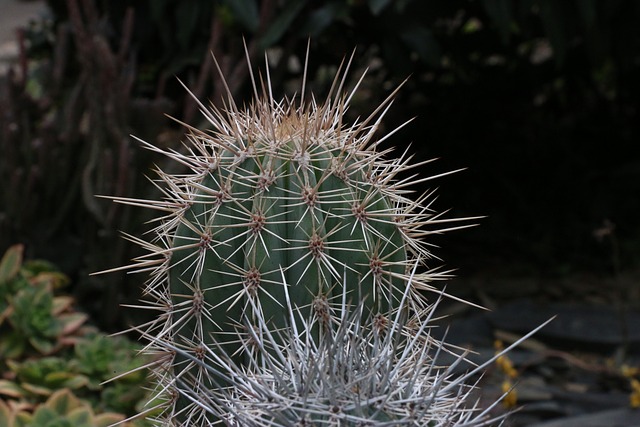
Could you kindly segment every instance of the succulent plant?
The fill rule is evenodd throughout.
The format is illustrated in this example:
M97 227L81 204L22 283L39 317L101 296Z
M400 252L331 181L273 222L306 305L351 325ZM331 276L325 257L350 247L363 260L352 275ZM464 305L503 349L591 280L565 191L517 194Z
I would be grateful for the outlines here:
M106 427L125 420L123 415L112 413L104 413L99 415L95 415L91 406L79 399L68 389L61 389L52 394L45 403L37 407L33 413L25 411L21 411L14 415L12 427L25 427L29 426L38 427Z
M23 391L22 396L18 395L14 397L32 395L49 396L55 391L63 388L74 389L85 387L89 381L87 377L74 371L68 359L59 357L45 357L29 359L19 363L8 359L7 364L14 377L13 383L19 386ZM1 394L4 389L0 389Z
M43 424L51 405L67 400L52 399L60 390L66 390L82 403L81 414L86 414L86 407L92 413L112 415L91 417L90 425L108 425L115 417L121 420L136 414L147 399L147 372L142 366L149 360L137 356L140 346L123 337L110 337L90 326L82 326L88 316L73 309L73 298L57 293L69 280L46 261L23 261L23 246L15 245L8 249L0 262L0 369L2 373L0 380L0 426L28 425L20 422L28 419L30 426L74 424L77 420L49 419ZM137 425L148 425L141 421L136 421ZM119 374L118 378L112 378L114 374Z
M68 284L68 278L44 261L32 261L23 263L23 245L17 245L8 249L0 262L0 331L3 335L0 339L0 355L4 358L17 358L26 353L50 354L61 347L70 344L69 339L87 319L86 314L71 311L73 299L67 296L55 296L53 291Z
M64 351L54 356L31 358L22 361L6 360L8 369L0 380L0 396L15 403L25 404L29 407L40 404L58 390L68 389L98 412L113 411L123 414L135 415L142 403L146 403L148 397L147 384L147 371L138 369L145 362L144 358L137 357L135 353L140 348L122 337L110 337L103 334L91 333L84 337L79 338L73 351ZM114 374L120 374L118 378L111 380Z
M163 150L141 140L146 148L164 154L185 167L186 173L173 174L157 170L162 200L142 200L114 197L116 201L160 211L151 242L127 234L127 238L150 251L122 269L151 273L145 289L148 302L141 307L158 310L158 318L140 328L149 340L146 352L163 355L156 370L159 391L168 401L166 412L157 421L163 425L203 426L212 424L289 426L312 425L448 425L485 422L484 416L473 417L460 396L446 397L462 380L449 380L447 368L438 369L432 354L447 348L430 337L427 319L433 310L424 291L436 291L431 282L447 274L426 267L432 257L423 236L448 230L440 227L450 221L430 209L433 192L411 200L409 187L435 177L416 178L407 174L427 162L412 164L406 153L398 158L388 158L392 150L381 148L387 136L376 139L376 131L396 92L392 93L368 118L350 125L343 122L344 114L364 75L350 92L344 93L350 61L339 69L326 101L319 103L305 93L305 79L298 100L275 100L270 87L268 70L260 92L253 74L254 101L240 109L229 94L225 109L200 107L212 129L199 131L191 126L182 150Z

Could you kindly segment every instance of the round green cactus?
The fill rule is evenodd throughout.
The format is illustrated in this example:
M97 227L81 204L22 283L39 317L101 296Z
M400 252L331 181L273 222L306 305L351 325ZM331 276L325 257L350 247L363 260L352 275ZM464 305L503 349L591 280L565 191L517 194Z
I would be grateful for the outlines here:
M212 346L212 337L229 353L242 358L243 344L233 331L261 317L275 329L285 327L283 283L287 283L289 296L296 307L309 307L329 313L329 307L342 298L344 283L347 298L364 301L372 315L386 315L397 306L406 286L406 271L412 258L408 252L417 248L422 256L425 251L410 235L416 224L411 212L417 205L403 198L401 189L394 186L393 176L406 166L404 162L384 162L371 141L376 126L364 124L347 128L339 121L346 102L341 99L330 100L323 107L280 103L269 99L257 102L247 111L231 110L226 117L208 115L214 130L210 132L192 131L189 137L191 148L188 156L172 155L189 166L190 174L178 176L161 175L172 190L170 198L176 208L159 234L171 242L168 275L172 306L170 334L195 353Z
M145 291L162 315L146 326L147 352L164 354L157 369L160 393L168 396L169 406L161 423L179 425L307 425L333 423L341 414L331 412L333 396L339 396L346 425L440 425L440 421L472 420L459 401L437 393L441 387L447 394L461 379L443 385L430 354L441 346L429 337L425 319L433 312L423 292L434 290L430 282L447 274L427 269L425 263L431 256L422 238L447 221L430 210L431 192L412 201L407 187L431 178L406 177L405 172L425 163L412 164L409 157L389 158L390 151L380 147L386 137L376 139L377 127L392 101L395 91L365 120L348 126L342 120L357 87L345 95L346 72L339 71L325 103L304 100L304 82L299 100L276 101L265 83L260 96L252 75L255 98L247 108L238 108L229 94L227 109L200 107L212 129L190 129L182 150L164 150L142 141L143 146L173 158L187 170L179 175L158 171L162 201L114 198L121 202L156 209L161 213L151 242L127 236L151 252L125 268L152 272ZM377 394L349 404L345 399L355 399L364 385ZM406 416L405 405L416 409Z
M247 301L254 300L262 315L277 327L282 327L284 300L282 281L288 282L290 296L297 306L321 306L342 295L342 283L347 285L349 298L365 299L372 311L386 313L396 305L406 286L407 255L410 226L407 215L408 203L387 183L396 171L379 161L377 152L368 145L371 131L362 136L360 128L342 130L331 107L298 109L265 101L245 112L233 111L229 117L233 122L212 124L219 129L216 133L191 132L190 141L198 155L182 159L192 169L189 176L166 177L177 191L171 196L177 207L170 228L162 231L171 241L171 259L168 267L173 306L186 308L173 313L173 332L183 335L193 333L195 342L206 344L211 333L219 335L234 329L231 323L254 318Z

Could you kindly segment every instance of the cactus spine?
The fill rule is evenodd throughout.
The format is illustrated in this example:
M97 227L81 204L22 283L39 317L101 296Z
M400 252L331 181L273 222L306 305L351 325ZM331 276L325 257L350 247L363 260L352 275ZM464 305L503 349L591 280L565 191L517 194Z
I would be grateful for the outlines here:
M298 102L273 99L268 82L259 94L252 74L255 98L249 107L239 109L229 94L226 110L199 106L212 128L206 131L190 128L182 151L162 150L142 141L144 146L180 162L188 171L178 175L157 171L164 198L157 201L114 198L120 202L156 209L161 213L151 242L128 236L151 252L125 268L152 272L145 291L152 307L160 311L160 317L142 328L149 341L147 352L162 354L156 373L159 381L158 392L169 400L162 424L203 426L214 424L272 426L341 425L450 425L481 422L485 414L462 408L468 388L436 368L433 354L446 348L429 337L427 324L433 309L422 292L433 290L429 282L445 275L423 269L430 255L422 238L444 221L429 210L430 193L416 200L408 199L408 186L429 178L399 179L398 174L418 166L406 156L390 160L374 136L395 92L364 121L347 126L342 119L356 88L345 96L344 91L348 65L337 76L325 103L304 99L305 83Z

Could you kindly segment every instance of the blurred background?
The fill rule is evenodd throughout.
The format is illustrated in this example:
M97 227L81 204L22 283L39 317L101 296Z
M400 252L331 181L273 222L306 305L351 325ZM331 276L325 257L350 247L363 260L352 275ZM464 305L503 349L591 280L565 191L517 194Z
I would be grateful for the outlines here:
M16 49L11 61L4 60L0 91L0 250L24 242L28 256L49 259L71 277L76 299L102 329L115 330L132 321L118 304L135 300L144 277L117 273L91 277L87 274L125 264L139 250L120 237L120 230L141 237L150 213L94 197L98 195L145 198L160 197L147 179L154 165L176 167L142 149L130 134L161 146L179 148L183 130L164 113L191 124L206 126L194 103L177 80L182 80L198 98L219 105L224 88L210 56L213 51L237 100L250 102L250 84L243 44L245 38L254 71L264 68L264 55L267 51L275 96L294 94L300 87L305 51L310 39L309 87L322 100L339 63L355 49L351 85L368 66L367 76L348 113L350 121L368 114L396 87L409 76L384 121L380 136L415 116L415 120L388 140L400 152L408 148L417 161L439 157L420 173L437 174L462 167L466 170L433 182L440 194L433 206L440 211L451 209L448 216L486 216L478 227L432 237L435 254L461 278L452 293L490 292L492 284L506 278L518 278L520 284L535 282L534 291L550 298L622 298L637 303L638 281L626 280L625 289L598 286L601 280L635 278L640 267L640 157L637 150L640 85L640 3L635 1L474 0L457 2L405 0L332 0L320 2L296 0L109 0L53 0L34 2L2 0L3 38L11 37ZM30 21L11 18L9 4L35 8ZM519 292L515 284L502 293Z

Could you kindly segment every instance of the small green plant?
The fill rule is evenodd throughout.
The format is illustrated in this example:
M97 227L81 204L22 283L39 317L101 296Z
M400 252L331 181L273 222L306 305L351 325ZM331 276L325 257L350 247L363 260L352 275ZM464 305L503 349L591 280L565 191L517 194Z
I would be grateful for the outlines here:
M45 403L39 406L32 412L22 411L12 414L8 412L7 419L3 420L11 427L107 427L124 420L124 416L120 414L110 413L104 413L96 416L91 406L77 397L68 389L62 389L52 394Z
M147 371L140 368L148 359L135 356L140 346L123 337L110 337L84 324L88 316L74 310L72 297L57 294L69 280L49 263L42 261L23 261L23 246L17 245L8 249L0 262L0 285L2 314L0 325L0 364L3 373L0 379L0 395L5 402L0 407L0 425L19 426L106 425L133 415L142 410L142 405L147 399ZM69 412L60 412L61 405L67 405ZM137 421L137 426L147 425L142 421ZM111 380L116 374L121 374L118 378ZM54 417L51 411L58 411Z
M29 359L22 362L18 362L8 359L7 364L13 377L13 383L18 385L24 391L23 395L37 395L46 396L50 395L55 391L63 388L76 389L87 386L89 380L86 376L73 372L71 365L69 361L60 357L42 357L44 358Z
M87 315L71 310L72 298L65 296L54 296L54 291L68 284L68 279L49 264L42 261L32 261L23 264L23 246L17 245L8 249L0 262L0 343L0 358L13 359L32 354L50 354L66 345L68 340L86 320Z
M145 387L148 383L146 370L139 368L148 360L137 355L140 350L140 346L122 337L114 337L99 333L93 332L77 342L74 348L74 357L72 365L74 370L88 377L88 389L99 392L99 398L95 406L104 410L109 410L129 414L135 414L138 409L146 400L148 393ZM111 382L115 372L119 376Z

